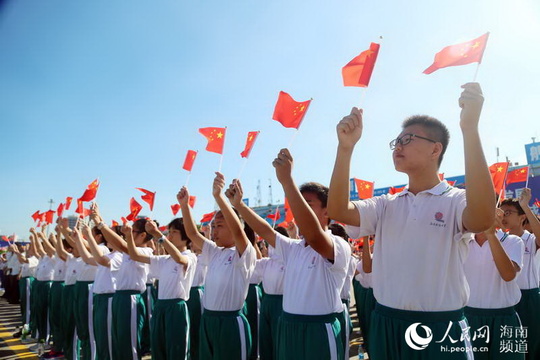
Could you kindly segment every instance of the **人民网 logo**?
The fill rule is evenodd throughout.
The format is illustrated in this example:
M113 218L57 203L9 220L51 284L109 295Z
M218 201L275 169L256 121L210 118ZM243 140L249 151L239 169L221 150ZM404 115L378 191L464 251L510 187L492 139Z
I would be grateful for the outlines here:
M409 347L415 350L422 350L426 348L432 340L433 336L432 331L428 326L422 325L419 322L411 324L406 330L405 335L405 341ZM425 337L420 336L417 331L419 325L423 329L425 333Z

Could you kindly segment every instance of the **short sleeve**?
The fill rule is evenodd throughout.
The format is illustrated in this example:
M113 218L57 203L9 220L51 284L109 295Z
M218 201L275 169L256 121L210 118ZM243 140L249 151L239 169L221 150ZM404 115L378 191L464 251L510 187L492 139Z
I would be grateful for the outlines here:
M171 256L167 255L159 255L161 256L150 255L150 267L149 269L150 273L155 274L160 274L163 262Z
M347 272L351 255L351 250L349 244L345 240L338 236L330 235L332 239L334 246L334 259L333 263L328 263L330 264L329 269L332 271L343 271Z
M235 263L235 267L241 267L247 272L251 273L253 270L255 266L256 259L256 255L254 247L250 244L246 247L246 249L245 250ZM235 251L238 256L239 254L237 250L236 249Z
M210 262L210 260L215 252L217 248L217 245L213 242L206 239L203 242L202 251L200 257L199 255L199 260L201 264L208 266Z
M121 266L124 256L128 256L121 253L119 254L114 254L118 256L110 256L110 263L109 261L110 269L113 273L114 272L119 270Z
M346 226L346 230L349 236L354 239L357 239L364 236L375 234L378 221L379 217L378 214L378 210L384 201L385 197L380 196L372 198L353 202L355 206L359 213L360 221L360 227L349 225Z
M459 189L452 189L458 192L455 196L455 213L456 225L457 231L462 234L469 231L464 228L463 221L463 212L467 205L466 200L466 194L465 190Z
M503 247L511 261L515 262L522 270L523 266L524 244L521 238L512 235L508 235L507 239L503 240Z
M297 243L292 239L285 236L281 234L276 232L275 250L277 255L281 257L283 259L284 263L286 263L288 259L288 257L292 249L293 244Z

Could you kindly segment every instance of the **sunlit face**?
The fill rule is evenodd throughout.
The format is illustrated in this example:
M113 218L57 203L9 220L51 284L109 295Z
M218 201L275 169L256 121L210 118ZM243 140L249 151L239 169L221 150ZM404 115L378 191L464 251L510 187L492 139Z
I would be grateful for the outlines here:
M428 135L421 125L412 125L405 128L397 137L402 142L398 142L393 152L393 159L395 168L397 171L407 173L416 171L433 166L433 163L437 164L438 154L435 152L437 143L430 139L429 135ZM402 143L408 140L411 140L404 145ZM411 137L406 134L417 135Z
M516 230L523 230L523 222L526 217L527 216L523 214L519 216L518 210L514 206L508 205L503 205L499 208L504 212L504 216L502 220L502 224L505 229Z
M144 245L145 243L147 233L145 231L141 231L137 229L133 228L132 233L134 242L137 247L140 247Z
M221 212L218 212L215 217L211 224L212 232L212 239L216 244L217 246L224 247L230 247L234 246L234 240L231 233Z
M307 203L315 214L321 226L324 228L328 225L328 219L327 208L323 206L321 201L315 193L303 192L302 195Z
M167 238L171 243L177 247L181 246L183 242L182 239L180 230L175 229L171 227L169 229L169 234L168 232Z

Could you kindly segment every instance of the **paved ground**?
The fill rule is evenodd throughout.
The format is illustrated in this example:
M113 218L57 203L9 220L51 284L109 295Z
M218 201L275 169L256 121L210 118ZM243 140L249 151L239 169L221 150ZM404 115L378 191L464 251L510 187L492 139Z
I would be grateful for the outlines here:
M4 298L0 298L0 360L31 359L38 359L35 353L29 351L29 347L35 343L26 344L22 344L19 339L12 338L12 335L20 325L20 310L19 305L13 305L8 303ZM361 339L359 332L358 322L354 305L354 298L351 302L353 305L350 310L353 323L353 333L351 336L349 355L350 359L357 359L357 352ZM143 359L150 359L150 356Z

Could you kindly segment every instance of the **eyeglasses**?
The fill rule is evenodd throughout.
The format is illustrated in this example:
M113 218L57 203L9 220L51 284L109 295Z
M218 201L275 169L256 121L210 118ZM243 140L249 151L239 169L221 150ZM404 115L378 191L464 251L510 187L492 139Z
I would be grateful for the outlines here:
M510 216L513 213L519 213L518 211L512 210L508 210L504 211L504 217Z
M397 138L393 140L389 143L390 149L393 150L399 145L404 146L408 144L415 138L423 139L429 141L433 143L437 143L437 141L424 137L414 134L407 133L402 136Z

